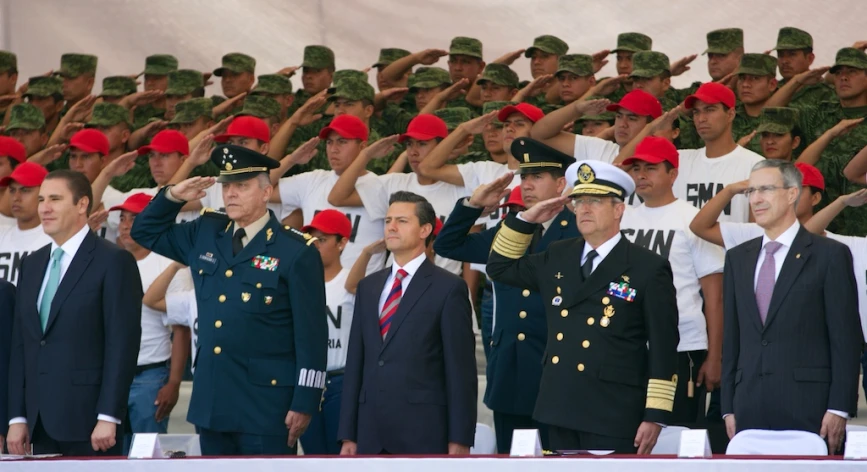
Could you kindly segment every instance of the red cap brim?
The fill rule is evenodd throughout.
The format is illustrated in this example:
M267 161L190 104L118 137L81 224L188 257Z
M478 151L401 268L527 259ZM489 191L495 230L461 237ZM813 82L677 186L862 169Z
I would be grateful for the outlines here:
M625 166L632 165L634 162L639 161L646 162L652 164L657 164L668 161L666 159L658 156L650 155L635 154L631 157L624 160L620 165Z
M126 204L117 205L110 208L109 211L117 211L119 210L124 211L128 211L137 214L141 213L144 209L144 207L139 208L138 206L131 205L124 203Z
M89 153L97 153L102 154L102 151L96 148L91 147L80 143L77 144L68 146L70 149L74 148Z
M412 138L421 141L428 141L436 138L439 136L426 134L425 133L413 132L408 132L403 134L398 138L398 142L402 143L408 139Z

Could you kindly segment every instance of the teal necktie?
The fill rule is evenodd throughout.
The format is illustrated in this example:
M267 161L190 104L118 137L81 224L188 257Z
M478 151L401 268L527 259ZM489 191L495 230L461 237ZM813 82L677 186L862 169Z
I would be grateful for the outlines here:
M42 330L45 331L51 308L52 302L60 282L61 276L61 261L64 251L59 247L52 252L50 264L48 280L42 298L39 311Z

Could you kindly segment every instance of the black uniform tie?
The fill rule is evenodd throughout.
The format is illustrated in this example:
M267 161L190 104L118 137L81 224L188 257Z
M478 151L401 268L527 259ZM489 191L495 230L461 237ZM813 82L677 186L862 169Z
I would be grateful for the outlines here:
M232 242L233 253L236 257L243 249L242 238L247 234L243 228L239 228L233 235Z
M585 280L591 275L593 268L593 263L598 254L595 250L591 250L587 255L586 261L581 267L582 276L583 276Z

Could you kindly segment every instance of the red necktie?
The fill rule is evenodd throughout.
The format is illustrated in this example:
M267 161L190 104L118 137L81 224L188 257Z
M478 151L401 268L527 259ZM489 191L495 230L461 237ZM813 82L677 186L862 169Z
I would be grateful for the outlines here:
M392 317L397 311L402 295L402 281L408 274L405 270L399 269L396 275L391 289L382 310L379 322L382 339L384 339L388 331Z

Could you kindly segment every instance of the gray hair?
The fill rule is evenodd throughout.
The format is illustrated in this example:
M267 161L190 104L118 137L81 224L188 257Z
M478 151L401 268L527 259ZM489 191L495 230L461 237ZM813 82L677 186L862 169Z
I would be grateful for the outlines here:
M779 170L783 180L783 186L786 188L796 188L798 191L798 195L793 206L797 207L802 188L803 175L794 164L788 161L776 159L766 159L756 163L752 168L751 172L767 168L774 168Z
M270 187L271 185L270 175L267 173L259 173L256 177L257 182L258 182L261 189L265 189L266 187Z

